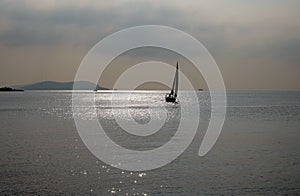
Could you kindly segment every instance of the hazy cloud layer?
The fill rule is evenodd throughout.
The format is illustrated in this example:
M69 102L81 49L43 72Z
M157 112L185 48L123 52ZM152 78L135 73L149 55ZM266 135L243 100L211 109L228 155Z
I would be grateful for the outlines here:
M68 81L73 79L77 68L85 54L92 46L106 36L121 29L139 25L152 24L166 25L185 31L200 40L209 50L215 58L224 76L226 85L230 89L300 89L300 16L299 12L300 2L295 0L281 1L274 0L258 1L239 1L235 0L210 2L206 1L140 1L99 1L95 0L79 1L72 0L66 1L43 0L39 1L29 0L2 0L0 4L0 85L33 82L43 80L51 80ZM140 53L136 55L148 55Z

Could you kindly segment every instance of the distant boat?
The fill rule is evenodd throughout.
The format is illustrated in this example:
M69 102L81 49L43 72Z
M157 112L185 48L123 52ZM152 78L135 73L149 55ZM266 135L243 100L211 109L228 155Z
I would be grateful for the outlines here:
M1 87L0 90L1 91L16 92L22 92L25 90L20 89L16 89L9 87Z
M174 79L171 91L170 93L166 94L165 98L166 102L177 102L177 99L178 85L179 80L178 75L178 61L177 63L176 70Z
M198 91L203 91L203 89L198 89Z

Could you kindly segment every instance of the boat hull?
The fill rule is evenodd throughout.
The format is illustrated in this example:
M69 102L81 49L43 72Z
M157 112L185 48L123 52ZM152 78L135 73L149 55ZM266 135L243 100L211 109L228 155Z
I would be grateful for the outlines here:
M168 102L176 102L176 97L172 96L171 96L167 94L165 97L165 101Z
M166 100L165 98L166 102L176 102L176 98L166 98Z

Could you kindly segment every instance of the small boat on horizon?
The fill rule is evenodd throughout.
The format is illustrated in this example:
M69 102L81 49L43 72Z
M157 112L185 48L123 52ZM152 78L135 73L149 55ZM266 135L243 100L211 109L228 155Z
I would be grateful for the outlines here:
M178 61L177 63L175 75L172 86L171 92L165 95L165 101L168 102L173 102L175 103L179 100L177 100L178 84L179 80L178 75Z

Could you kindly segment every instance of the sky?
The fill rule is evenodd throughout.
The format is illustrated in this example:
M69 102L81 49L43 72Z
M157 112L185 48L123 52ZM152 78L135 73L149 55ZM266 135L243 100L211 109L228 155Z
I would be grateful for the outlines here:
M224 79L226 89L231 90L300 90L300 1L296 0L235 0L213 1L189 0L185 1L175 0L136 0L132 1L124 0L115 1L95 0L87 0L83 1L75 0L0 0L0 86L25 84L49 80L56 81L72 81L83 58L92 47L108 35L126 28L142 25L165 25L184 31L199 40L209 51L218 65ZM147 60L159 60L172 63L171 58L175 58L168 50L158 53L150 49L144 49L133 54L127 53L117 59L99 82L101 86L112 88L114 80L123 69L122 63L132 64ZM193 71L192 65L187 65L186 70L195 86L199 88L205 86L201 74Z

